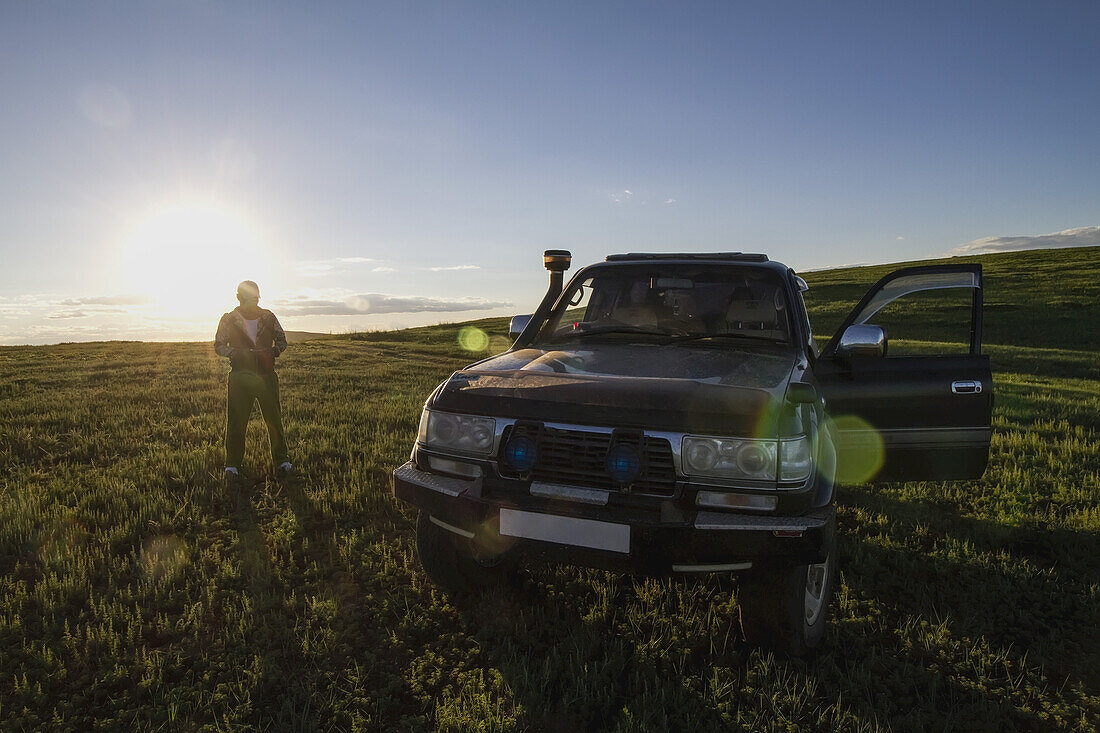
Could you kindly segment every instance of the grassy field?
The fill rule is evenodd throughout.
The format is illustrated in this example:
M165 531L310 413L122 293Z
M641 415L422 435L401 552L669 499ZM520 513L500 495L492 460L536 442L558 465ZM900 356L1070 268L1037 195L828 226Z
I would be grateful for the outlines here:
M242 502L230 502L219 485L227 364L206 344L100 343L0 349L0 729L317 730L409 729L550 730L780 729L909 730L1096 729L1100 724L1100 270L1100 248L986 256L986 341L996 378L995 428L990 467L981 482L844 486L839 494L841 580L824 652L811 661L791 661L745 647L738 639L736 585L723 578L654 580L572 568L538 567L525 572L514 586L456 604L431 587L419 570L413 546L413 514L390 497L389 472L407 458L424 396L453 370L475 358L458 347L458 325L317 339L296 344L280 361L284 412L301 481L282 491L263 481ZM889 267L809 273L815 329L827 334L870 282ZM250 427L248 462L261 471L267 468L262 422ZM475 324L501 337L503 319Z

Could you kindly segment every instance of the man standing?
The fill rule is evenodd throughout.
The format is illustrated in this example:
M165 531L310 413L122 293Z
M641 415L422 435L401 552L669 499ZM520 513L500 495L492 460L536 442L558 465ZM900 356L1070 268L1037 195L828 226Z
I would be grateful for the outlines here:
M228 380L227 421L225 438L226 466L224 470L226 484L235 485L240 477L239 469L244 458L246 430L254 402L258 401L268 430L272 462L276 469L276 479L283 480L291 473L292 466L288 459L286 443L282 424L277 375L274 369L274 361L287 347L285 333L274 314L258 306L259 287L254 281L243 281L237 287L238 308L222 316L216 333L215 350L217 354L230 359L231 369Z

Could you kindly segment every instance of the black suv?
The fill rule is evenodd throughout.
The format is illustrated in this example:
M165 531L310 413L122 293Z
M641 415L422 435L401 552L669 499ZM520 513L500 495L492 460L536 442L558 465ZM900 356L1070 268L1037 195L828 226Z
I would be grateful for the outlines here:
M836 573L834 487L836 480L976 479L985 471L991 434L992 381L988 358L981 355L981 265L940 265L899 269L881 280L861 300L823 351L815 347L802 294L808 287L790 268L757 254L622 254L582 269L562 288L570 253L550 250L543 259L551 274L551 286L535 314L512 319L513 348L455 373L427 398L411 460L393 472L395 496L418 507L417 548L428 577L448 591L467 590L499 582L517 564L536 555L579 565L653 573L741 572L739 602L745 638L798 655L820 645ZM969 348L956 355L887 356L886 332L871 322L886 305L917 292L959 288L970 311Z

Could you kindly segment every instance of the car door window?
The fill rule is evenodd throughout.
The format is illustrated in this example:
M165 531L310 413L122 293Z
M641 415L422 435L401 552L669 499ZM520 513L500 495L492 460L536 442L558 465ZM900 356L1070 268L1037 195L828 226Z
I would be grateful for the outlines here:
M887 356L913 356L962 354L979 355L980 350L982 323L982 282L980 266L958 265L940 265L901 269L880 280L855 307L824 351L827 356L834 355L841 334L851 325L872 325L882 327L886 333Z
M970 271L947 271L943 272L922 272L895 277L880 287L858 312L851 322L855 324L865 324L885 306L904 296L918 292L961 288L972 289L981 287L978 273Z
M886 359L893 359L909 356L963 355L971 353L972 289L955 287L910 292L883 306L865 323L883 328L887 339Z

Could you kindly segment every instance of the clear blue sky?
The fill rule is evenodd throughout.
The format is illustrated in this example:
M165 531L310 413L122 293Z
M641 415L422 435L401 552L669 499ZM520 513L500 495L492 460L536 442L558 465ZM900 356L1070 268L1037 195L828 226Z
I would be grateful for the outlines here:
M92 3L8 2L0 14L0 343L117 338L209 338L239 279L254 277L287 328L340 331L531 311L545 285L540 250L567 247L581 263L623 250L760 250L798 269L937 256L984 237L1033 236L1086 227L1077 239L1099 235L1100 210L1100 5L1090 2L1006 3L303 3L133 2Z

